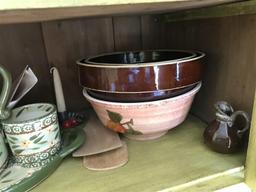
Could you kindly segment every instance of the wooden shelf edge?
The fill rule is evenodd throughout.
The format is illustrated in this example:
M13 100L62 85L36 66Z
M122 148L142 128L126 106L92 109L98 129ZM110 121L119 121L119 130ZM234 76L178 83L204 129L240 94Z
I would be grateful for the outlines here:
M233 185L220 189L214 192L232 192L237 191L248 192L252 192L252 190L247 186L249 185L247 185L243 182L239 183L238 183L234 185Z
M234 16L251 14L255 14L256 12L256 0L248 0L246 1L238 2L222 5L220 5L212 7L195 9L184 11L167 14L164 15L163 18L166 22L174 22L178 21L189 20L204 19L221 17Z
M251 126L250 131L249 140L247 152L246 161L245 179L245 183L254 191L256 191L256 173L255 175L256 167L256 160L255 162L256 154L256 149L255 151L256 145L256 136L255 138L256 132L256 91L255 93L254 102L252 118L251 122Z
M144 0L132 0L126 1L124 0L119 2L128 2L125 4L121 4L116 0L116 4L112 3L105 4L101 3L100 5L97 0L93 3L88 3L84 6L76 4L72 4L73 6L64 5L56 6L47 7L43 6L32 6L26 8L26 6L22 7L17 7L13 6L13 8L9 7L4 9L1 5L1 0L0 3L0 24L18 23L37 22L71 18L82 17L98 16L113 15L136 14L145 14L169 12L194 8L217 5L225 3L233 2L238 0L172 0L164 0L160 1Z
M187 119L177 129L169 130L171 131L159 139L143 142L135 141L124 138L128 146L129 152L129 162L123 167L107 172L102 172L98 174L86 169L82 169L81 159L68 158L50 178L33 190L34 192L59 191L68 190L66 186L73 182L72 191L81 191L85 188L89 191L121 191L125 192L136 191L148 191L149 188L151 191L168 192L179 192L184 191L189 192L208 191L212 191L238 183L244 182L243 165L245 154L240 153L229 155L216 153L210 150L203 144L202 137L203 130L207 125L195 116L189 115ZM65 179L71 172L73 176L68 181Z
M226 182L229 178L231 180L232 177L240 177L237 175L242 175L241 178L243 178L244 172L244 166L240 166L240 167L233 168L219 173L214 174L191 181L186 183L161 190L160 192L179 192L184 191L189 189L191 191L200 191L202 190L198 188L200 188L205 184L207 183L208 187L211 188L218 188L218 185L215 184L214 180L220 179L221 177L221 180L226 180ZM226 177L228 178L225 178ZM210 186L211 185L213 186Z

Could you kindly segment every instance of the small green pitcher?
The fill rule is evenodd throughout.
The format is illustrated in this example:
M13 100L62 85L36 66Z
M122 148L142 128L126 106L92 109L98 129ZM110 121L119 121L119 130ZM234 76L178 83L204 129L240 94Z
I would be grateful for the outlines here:
M7 104L7 103L11 89L11 76L9 72L2 66L0 64L0 73L2 77L3 81L3 84L2 91L0 95L0 120L2 120L7 119L10 115L10 111L6 108ZM7 165L8 161L8 152L5 143L3 134L2 125L0 125L0 174Z

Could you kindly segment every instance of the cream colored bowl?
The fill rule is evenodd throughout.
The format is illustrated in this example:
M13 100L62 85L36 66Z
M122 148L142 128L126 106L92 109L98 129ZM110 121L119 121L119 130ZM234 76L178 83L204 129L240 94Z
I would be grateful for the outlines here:
M201 86L201 83L198 83L196 87L184 94L166 99L156 101L144 102L127 103L119 102L112 102L96 99L92 97L87 93L86 89L83 89L83 94L88 101L90 102L102 123L107 127L117 132L122 133L127 137L131 139L140 140L146 140L155 139L165 134L171 129L175 127L184 121L189 111L195 95L199 90Z

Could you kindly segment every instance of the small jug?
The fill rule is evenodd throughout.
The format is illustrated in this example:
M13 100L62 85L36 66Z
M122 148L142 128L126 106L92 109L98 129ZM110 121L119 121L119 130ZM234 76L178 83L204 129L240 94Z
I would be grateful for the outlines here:
M216 119L212 122L209 125L205 130L204 133L204 140L205 144L215 151L221 153L231 153L239 151L243 145L242 138L244 134L249 128L250 123L249 118L246 112L241 111L237 111L235 112L230 104L224 101L220 101L215 104L216 113ZM239 115L245 119L245 124L243 128L241 128L235 123L236 119Z
M9 97L8 97L10 93L11 89L11 76L8 72L4 67L0 65L0 75L2 76L3 80L3 86L2 91L0 95L0 120L6 119L9 117L10 113L10 111L6 109L7 102ZM7 165L8 161L8 152L5 143L3 133L2 126L0 123L0 174Z

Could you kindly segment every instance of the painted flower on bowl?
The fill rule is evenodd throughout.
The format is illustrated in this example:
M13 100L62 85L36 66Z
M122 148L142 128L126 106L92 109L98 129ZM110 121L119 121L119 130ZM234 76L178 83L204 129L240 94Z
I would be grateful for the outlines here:
M27 140L25 140L21 142L21 147L25 148L29 148L27 147L29 146L31 142Z
M133 126L133 119L131 119L128 121L122 123L123 118L122 115L116 112L111 111L107 110L108 116L110 120L107 122L106 127L116 132L128 134L139 135L143 134L142 133L138 131L133 129L132 124Z

